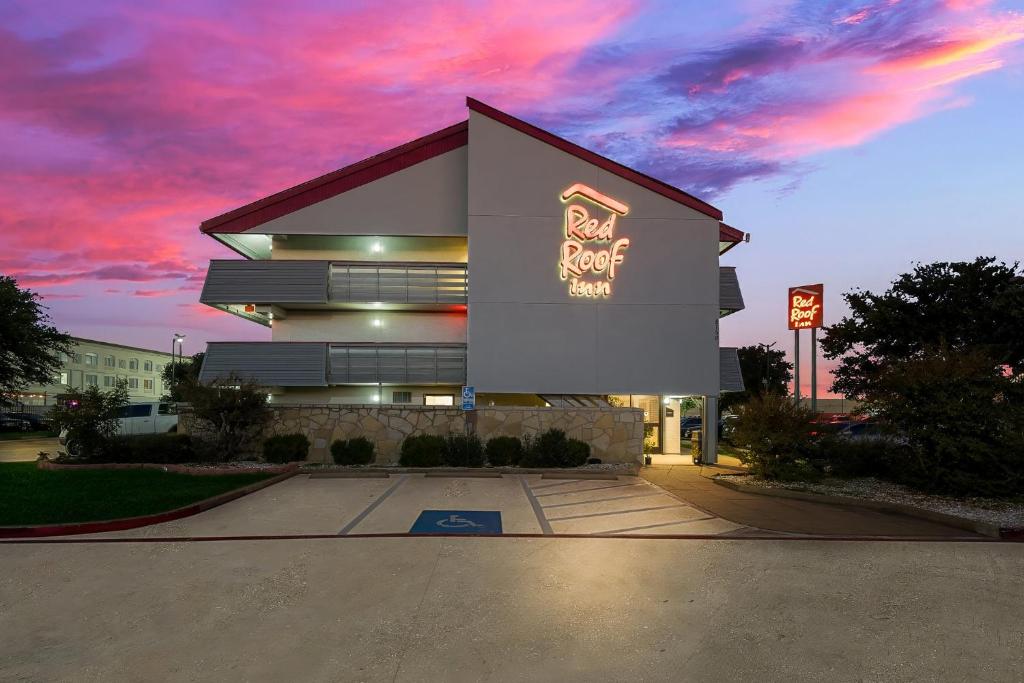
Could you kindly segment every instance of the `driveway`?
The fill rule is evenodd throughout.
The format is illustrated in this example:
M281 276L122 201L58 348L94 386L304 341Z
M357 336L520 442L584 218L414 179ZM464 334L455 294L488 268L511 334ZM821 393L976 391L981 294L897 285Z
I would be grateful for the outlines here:
M97 542L0 545L0 680L150 681L629 681L958 680L1017 681L1024 664L1024 545L1003 543L925 542L921 543L722 539L336 537L311 539L180 542Z
M40 451L48 452L52 457L57 455L58 441L56 437L31 438L6 440L0 440L0 462L33 461L37 459Z

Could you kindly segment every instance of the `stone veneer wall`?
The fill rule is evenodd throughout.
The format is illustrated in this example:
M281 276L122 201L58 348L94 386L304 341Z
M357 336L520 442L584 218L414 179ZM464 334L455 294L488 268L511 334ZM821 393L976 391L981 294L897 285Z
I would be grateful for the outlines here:
M383 406L371 404L367 405L272 405L273 415L265 435L303 433L310 439L311 447L308 460L314 462L331 462L330 445L334 440L364 436L375 443L376 464L398 463L402 441L409 435L464 433L468 426L484 441L499 435L521 437L539 434L551 428L561 429L570 437L580 439L591 445L592 455L607 463L637 462L641 461L644 430L643 411L635 408L484 407L468 413L454 408L414 406ZM186 405L181 406L179 412L179 431L203 438L203 427L194 420Z

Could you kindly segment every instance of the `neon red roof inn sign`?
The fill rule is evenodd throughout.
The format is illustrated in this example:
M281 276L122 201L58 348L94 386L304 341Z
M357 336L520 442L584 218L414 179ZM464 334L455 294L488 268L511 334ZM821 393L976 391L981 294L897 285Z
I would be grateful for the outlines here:
M788 311L788 329L793 330L821 328L823 323L823 284L816 284L789 288Z

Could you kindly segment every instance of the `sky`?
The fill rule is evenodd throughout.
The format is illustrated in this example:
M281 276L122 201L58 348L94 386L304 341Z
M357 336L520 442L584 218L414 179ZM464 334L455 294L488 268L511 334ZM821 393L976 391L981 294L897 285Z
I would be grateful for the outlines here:
M0 271L42 295L55 324L73 335L167 350L174 332L186 333L185 353L200 351L208 340L269 340L267 329L196 303L209 259L237 256L197 230L202 220L464 119L467 94L697 195L723 209L727 222L753 235L722 258L737 268L748 308L722 321L722 345L773 343L793 353L784 315L787 286L824 282L827 324L845 313L841 294L855 288L879 290L915 263L993 255L1012 263L1024 255L1024 3L981 0L615 0L610 2L469 0L370 2L235 0L122 1L6 0L0 7ZM819 390L828 395L828 362L820 363Z

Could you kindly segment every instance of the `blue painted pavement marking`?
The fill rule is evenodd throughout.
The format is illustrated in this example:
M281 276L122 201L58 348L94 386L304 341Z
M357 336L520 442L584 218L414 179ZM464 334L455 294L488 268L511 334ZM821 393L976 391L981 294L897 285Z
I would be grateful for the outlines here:
M497 511L463 511L441 510L424 510L410 529L411 534L435 534L440 533L463 534L502 534L501 512Z

